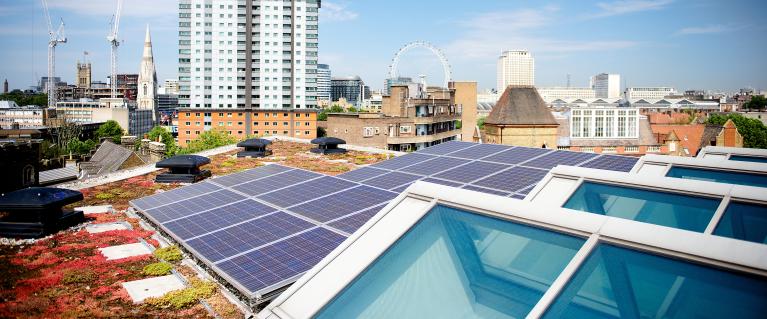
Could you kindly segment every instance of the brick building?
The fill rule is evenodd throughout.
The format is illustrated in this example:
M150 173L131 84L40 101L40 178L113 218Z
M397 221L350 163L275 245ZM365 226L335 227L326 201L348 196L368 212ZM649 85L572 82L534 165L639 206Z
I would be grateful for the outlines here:
M248 110L194 109L186 108L178 110L178 145L185 147L191 141L197 138L202 132L214 129L225 131L239 139L243 139L250 136L264 136L277 135L308 139L317 138L317 111L313 109L299 109L277 110L258 109Z
M559 125L534 86L513 85L508 87L499 99L490 114L486 119L481 138L482 142L487 143L533 147L545 147L552 148L557 146L557 133Z

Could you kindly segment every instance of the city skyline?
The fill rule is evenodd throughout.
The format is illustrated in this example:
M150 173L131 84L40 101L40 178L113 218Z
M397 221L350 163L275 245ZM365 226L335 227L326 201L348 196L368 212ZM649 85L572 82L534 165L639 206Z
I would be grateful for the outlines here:
M755 1L739 1L727 3L659 0L600 2L574 5L555 1L539 4L527 2L511 4L500 1L489 1L479 8L468 3L435 7L429 3L324 1L320 14L320 39L319 62L329 64L335 76L358 75L374 89L381 89L391 59L399 48L409 42L419 40L429 41L444 51L452 66L454 79L477 81L480 89L494 88L497 58L504 50L527 49L536 57L536 86L565 86L568 73L574 86L587 86L589 77L602 72L622 74L621 81L629 86L672 86L679 90L692 89L733 91L742 87L767 88L767 63L758 56L767 46L756 40L765 29L764 25L745 21L758 21L758 13L766 4ZM53 23L64 18L69 42L57 48L57 75L70 84L75 82L76 63L87 50L93 65L93 81L107 81L109 46L106 40L110 18L116 6L112 1L87 0L74 2L50 0ZM136 0L125 6L120 30L119 73L138 73L146 24L152 26L158 79L162 80L177 78L178 56L178 2ZM26 89L46 74L46 45L47 31L39 1L7 1L0 5L0 32L9 48L0 53L4 62L0 68L0 77L8 78L11 89ZM414 50L402 57L400 75L414 77L422 73L428 75L430 83L442 82L441 67L428 51ZM395 23L381 24L380 16L396 16ZM409 10L399 10L406 4Z

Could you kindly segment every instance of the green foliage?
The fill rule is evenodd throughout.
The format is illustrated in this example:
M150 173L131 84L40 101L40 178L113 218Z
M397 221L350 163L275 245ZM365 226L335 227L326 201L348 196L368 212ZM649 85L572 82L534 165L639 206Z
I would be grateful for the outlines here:
M327 136L327 134L326 129L322 127L318 127L317 130L317 137L323 137Z
M180 290L172 291L158 298L149 298L145 300L145 303L152 306L160 308L165 308L182 309L194 305L202 299L212 296L216 290L216 286L214 283L197 279L192 279L190 283L191 287Z
M174 155L177 151L175 141L171 132L164 128L159 126L155 126L148 134L148 138L153 141L157 141L158 138L161 137L162 142L166 147L166 155L170 156Z
M99 139L106 137L112 138L113 142L118 144L120 143L120 139L123 135L124 131L117 122L113 120L109 120L103 124L97 129L96 133L96 137Z
M81 141L79 140L71 140L67 145L66 151L68 156L70 152L75 155L84 154L88 153L96 147L96 142L92 140Z
M760 120L745 117L739 114L711 114L706 123L716 125L723 125L729 118L733 121L739 132L743 137L744 143L744 147L751 148L759 148L763 149L767 148L767 128Z
M331 108L323 109L318 115L318 120L321 121L326 121L327 119L327 114L330 113L345 113L346 111L339 105L335 104L330 107ZM349 112L357 112L357 108L352 107L350 109L349 107Z
M347 112L352 113L356 113L360 111L358 109L354 107L349 107L351 108L348 108Z
M26 94L19 90L14 90L6 94L0 94L0 100L4 100L13 101L20 106L36 105L37 106L47 106L48 103L47 98L47 94L43 93L37 94Z
M752 96L751 100L748 102L744 103L743 107L746 109L750 109L761 110L767 108L767 99L765 96L759 95L754 95L756 96Z
M62 277L62 283L67 284L83 283L87 283L91 282L96 278L96 274L92 270L86 269L74 269L65 271Z
M95 197L100 200L107 200L111 199L115 197L115 195L110 193L97 193Z
M149 276L161 276L166 275L171 273L172 267L171 263L163 262L153 263L148 265L144 267L142 273Z
M204 132L198 136L198 138L188 143L187 147L178 150L176 154L191 154L214 148L228 145L236 143L237 139L226 132L227 131L214 130Z
M346 111L340 105L334 104L329 108L329 112L332 113L343 113Z
M479 117L477 120L477 126L481 129L483 128L485 123L486 117L482 116L484 117Z
M179 261L183 259L183 255L178 247L174 245L175 246L170 246L162 248L156 249L153 254L158 258L167 262L174 262Z
M61 149L59 149L58 145L47 140L43 140L41 143L41 151L44 159L51 159L56 158L61 155L62 155Z
M460 120L456 120L455 123L455 128L457 129L461 129L462 127L462 121Z

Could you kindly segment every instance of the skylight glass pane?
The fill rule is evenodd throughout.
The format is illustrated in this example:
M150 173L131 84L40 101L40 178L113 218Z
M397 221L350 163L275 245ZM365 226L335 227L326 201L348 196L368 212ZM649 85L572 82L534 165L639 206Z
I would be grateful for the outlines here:
M707 181L760 187L767 187L767 175L762 175L746 173L733 172L714 170L680 167L672 167L669 171L666 176L669 177Z
M767 206L747 203L732 202L728 206L714 232L715 235L739 239L759 243L767 244Z
M763 318L767 310L767 281L763 278L718 269L601 243L576 273L547 311L543 318Z
M375 261L317 314L317 318L523 318L534 306L582 245L583 239L480 215L452 208L437 206Z
M584 182L563 206L566 208L615 217L688 230L703 232L709 223L721 200L715 199L625 187L589 182Z
M731 155L729 159L729 160L738 161L754 162L759 163L767 163L767 157L757 157L747 156L735 155Z

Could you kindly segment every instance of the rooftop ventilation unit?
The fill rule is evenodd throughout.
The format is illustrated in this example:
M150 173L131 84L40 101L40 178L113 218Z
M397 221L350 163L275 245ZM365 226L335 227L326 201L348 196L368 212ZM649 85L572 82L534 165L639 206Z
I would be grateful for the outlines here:
M312 153L325 154L323 155L332 154L342 154L347 152L347 150L342 148L338 148L338 145L347 143L343 140L338 138L332 137L322 137L311 140L311 143L319 146L310 150Z
M179 156L175 156L156 163L156 168L169 168L167 172L160 174L156 177L155 182L162 183L194 183L211 176L211 172L208 170L201 170L200 167L210 163L210 159L206 157L195 155L181 155Z
M242 147L245 149L238 153L236 157L251 157L256 158L265 157L271 155L272 151L267 149L267 146L273 143L269 140L263 139L249 139L244 141L237 144L237 147Z
M0 194L0 236L12 238L38 238L85 221L83 212L62 208L66 205L78 202L84 199L81 192L66 189L39 187L34 187L7 193Z

